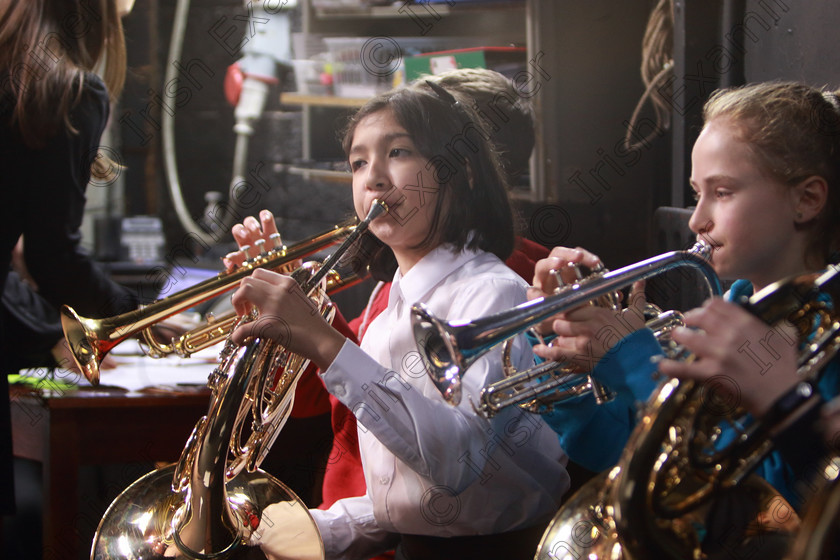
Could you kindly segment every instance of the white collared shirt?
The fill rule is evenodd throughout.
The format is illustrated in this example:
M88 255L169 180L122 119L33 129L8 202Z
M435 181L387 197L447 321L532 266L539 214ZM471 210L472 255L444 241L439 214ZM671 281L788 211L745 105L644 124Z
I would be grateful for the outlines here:
M367 496L337 501L328 511L312 511L324 539L328 558L362 558L388 548L388 533L399 533L444 536L491 534L527 527L554 514L570 482L556 434L539 417L511 406L489 420L477 415L472 407L484 385L502 378L500 348L493 349L471 366L462 380L462 401L457 407L446 402L425 372L412 331L409 311L415 302L424 302L435 316L446 319L472 319L508 309L525 301L527 284L494 255L483 252L454 252L446 246L437 248L420 260L404 277L398 270L392 283L388 308L370 323L360 348L347 341L330 367L322 375L328 390L353 411L358 421L359 440L367 487ZM523 370L533 364L533 355L523 337L519 337L512 353L513 362Z

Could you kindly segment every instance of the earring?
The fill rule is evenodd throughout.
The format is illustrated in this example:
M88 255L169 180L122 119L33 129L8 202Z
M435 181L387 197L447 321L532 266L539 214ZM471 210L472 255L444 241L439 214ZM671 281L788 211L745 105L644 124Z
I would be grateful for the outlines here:
M803 216L802 212L797 212L796 214L796 218L799 220L800 220L804 217Z

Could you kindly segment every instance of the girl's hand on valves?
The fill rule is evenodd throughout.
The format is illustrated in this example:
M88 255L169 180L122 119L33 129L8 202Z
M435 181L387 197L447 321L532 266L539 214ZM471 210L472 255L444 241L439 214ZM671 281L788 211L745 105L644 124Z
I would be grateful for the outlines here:
M536 263L534 276L532 284L528 291L528 299L530 300L553 295L560 286L561 280L564 285L574 283L577 279L576 265L581 265L593 268L600 264L600 259L592 253L582 248L555 247L546 258L540 260ZM544 335L551 333L554 317L547 319L535 326L538 332Z
M264 269L256 269L252 275L242 280L231 301L238 315L245 315L256 309L259 314L255 320L242 324L233 331L232 339L235 344L242 344L249 336L267 338L278 342L291 352L312 360L322 370L328 368L346 340L324 319L313 300L305 295L299 284L289 276Z
M552 332L557 336L546 345L544 344L533 346L534 353L544 359L572 363L580 371L591 371L604 355L608 352L626 336L644 327L645 323L644 311L646 306L643 282L638 282L633 285L630 295L628 308L617 309L592 303L554 316L551 325Z
M796 329L791 323L783 323L773 326L767 324L737 305L719 298L711 298L700 307L686 313L686 327L679 327L672 332L672 339L691 353L693 359L679 361L664 359L659 364L660 372L669 376L697 381L708 385L710 390L720 391L717 398L725 399L734 406L740 406L757 416L763 415L779 397L793 387L797 381L797 358L798 338Z

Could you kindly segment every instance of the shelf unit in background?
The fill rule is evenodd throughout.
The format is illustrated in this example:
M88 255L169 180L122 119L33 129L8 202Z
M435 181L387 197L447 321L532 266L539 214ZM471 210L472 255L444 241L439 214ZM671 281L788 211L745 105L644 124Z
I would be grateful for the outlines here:
M344 7L327 10L313 7L312 0L302 0L302 32L329 36L362 37L389 37L399 43L400 39L416 36L430 37L493 37L494 46L513 44L526 47L529 54L532 49L528 13L534 0L520 0L505 2L468 2L460 0L451 7L448 2L413 4L403 2L388 6L367 6L356 9ZM335 128L335 118L363 105L367 98L353 98L285 92L279 97L282 105L302 107L302 156L305 161L315 161L319 159L312 146L316 136L313 132L320 127ZM513 196L519 199L538 200L540 196L533 161L529 184L513 190ZM305 169L287 166L286 171L316 178L340 181L341 172Z

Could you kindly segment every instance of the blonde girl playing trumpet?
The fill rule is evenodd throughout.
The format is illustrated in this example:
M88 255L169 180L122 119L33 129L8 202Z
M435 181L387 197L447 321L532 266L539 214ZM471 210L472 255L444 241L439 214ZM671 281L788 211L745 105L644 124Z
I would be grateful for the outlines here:
M593 376L618 394L612 403L599 407L590 396L559 406L544 418L557 430L568 456L596 471L614 465L634 424L638 402L646 400L657 383L651 375L657 368L662 374L713 382L720 389L729 391L734 403L762 416L796 380L796 346L789 332L768 326L732 302L781 279L825 268L840 245L840 105L836 94L797 83L772 82L719 91L712 95L704 107L704 126L693 148L691 182L697 203L688 225L694 233L713 247L711 263L721 279L735 280L725 299L714 298L687 314L687 327L677 329L672 338L697 356L693 363L659 360L662 352L649 330L644 329L638 312L623 312L622 326L634 321L637 329L611 348L600 335L617 323L615 313L591 306L556 317L550 326L557 337L548 345L535 346L535 353L545 359L596 359ZM594 266L599 258L583 249L555 248L549 258L537 264L534 295L552 290L556 284L549 271L572 261ZM793 488L796 472L774 452L759 467L757 471L795 505L800 501ZM835 362L822 378L819 388L826 399L838 394L838 374ZM598 446L588 438L597 432Z

